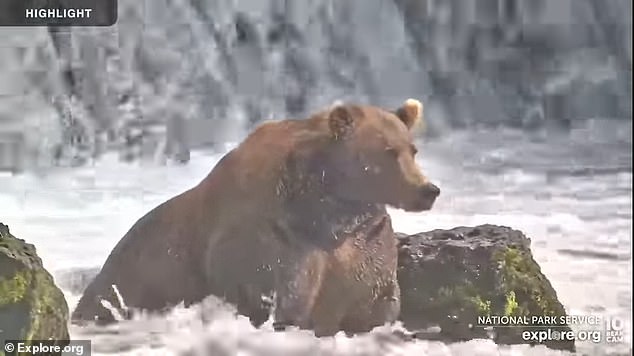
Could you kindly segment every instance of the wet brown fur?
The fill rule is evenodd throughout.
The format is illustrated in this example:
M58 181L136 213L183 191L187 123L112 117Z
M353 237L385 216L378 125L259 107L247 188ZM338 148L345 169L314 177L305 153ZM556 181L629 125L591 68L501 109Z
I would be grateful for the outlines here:
M275 322L313 329L318 336L332 335L338 331L361 332L395 319L398 314L400 293L396 281L396 244L386 204L418 211L429 209L433 200L424 194L430 184L415 163L410 129L421 115L422 105L415 108L407 104L393 112L370 106L343 105L317 113L308 119L272 122L261 125L236 148L226 155L198 185L158 206L139 220L114 248L99 274L86 290L72 316L74 320L113 321L113 315L100 304L103 299L122 310L110 286L115 284L128 307L158 311L183 302L188 305L198 302L213 293L236 305L240 313L249 316L256 326L268 318L269 308L261 296L276 293Z

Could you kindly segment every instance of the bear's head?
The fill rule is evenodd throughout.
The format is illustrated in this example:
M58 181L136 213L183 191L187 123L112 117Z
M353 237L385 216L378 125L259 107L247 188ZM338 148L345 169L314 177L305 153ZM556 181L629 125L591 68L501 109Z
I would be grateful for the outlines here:
M327 165L328 174L328 192L340 199L353 202L368 203L380 203L410 211L420 211L429 210L440 192L439 188L430 182L421 171L415 160L417 149L413 142L412 130L423 117L423 104L417 100L409 99L399 108L391 112L374 106L338 105L332 108L326 115L331 138L330 152Z

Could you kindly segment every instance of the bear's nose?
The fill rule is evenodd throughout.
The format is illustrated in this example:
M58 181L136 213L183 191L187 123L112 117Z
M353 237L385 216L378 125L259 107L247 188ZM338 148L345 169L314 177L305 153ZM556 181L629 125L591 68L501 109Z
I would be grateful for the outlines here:
M425 186L424 190L426 195L427 195L430 197L436 198L440 193L440 191L439 187L438 187L432 183L427 183Z

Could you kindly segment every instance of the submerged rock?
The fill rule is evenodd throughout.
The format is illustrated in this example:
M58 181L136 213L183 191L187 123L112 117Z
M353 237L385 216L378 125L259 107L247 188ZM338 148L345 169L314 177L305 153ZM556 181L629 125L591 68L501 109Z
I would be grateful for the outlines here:
M536 340L525 341L522 337L522 333L548 330L562 332L571 330L567 324L559 322L559 318L567 313L557 298L557 294L533 257L530 248L530 239L519 231L510 228L491 225L483 225L475 227L459 227L449 230L436 230L412 235L396 234L399 241L399 263L398 278L401 290L401 312L400 319L409 330L425 330L417 333L417 337L437 339L447 341L459 341L480 338L492 338L497 344L537 344ZM574 341L543 341L545 346L556 349L574 350ZM531 317L552 316L557 317L557 322L540 322ZM477 319L486 316L515 317L508 321ZM527 327L517 324L523 321L526 316L532 327ZM486 328L483 324L508 324L507 326Z
M69 336L68 329L68 307L62 291L55 285L52 277L44 268L34 246L12 236L7 226L0 222L0 343L4 344L4 340L59 340L60 346L68 343Z

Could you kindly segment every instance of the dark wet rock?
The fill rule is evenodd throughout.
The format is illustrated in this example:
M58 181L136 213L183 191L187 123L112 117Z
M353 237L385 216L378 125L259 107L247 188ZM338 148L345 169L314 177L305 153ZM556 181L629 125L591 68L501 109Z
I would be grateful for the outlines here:
M408 330L421 330L414 335L419 338L449 341L459 341L480 338L492 338L499 344L526 344L521 335L525 331L544 331L548 327L500 327L486 328L479 325L478 316L510 316L514 317L551 316L565 316L566 312L555 291L533 257L530 248L530 240L522 232L506 227L490 225L473 227L459 227L449 230L435 230L414 235L396 234L399 241L399 265L398 278L401 290L401 319ZM544 342L547 347L574 351L574 342ZM558 324L551 330L570 331L569 325Z
M5 340L59 340L58 344L63 345L67 343L69 338L68 327L68 306L60 289L56 286L52 277L44 268L34 246L12 236L7 226L0 222L0 344Z

